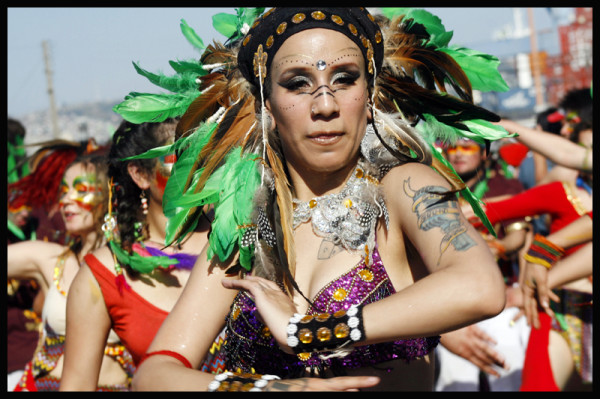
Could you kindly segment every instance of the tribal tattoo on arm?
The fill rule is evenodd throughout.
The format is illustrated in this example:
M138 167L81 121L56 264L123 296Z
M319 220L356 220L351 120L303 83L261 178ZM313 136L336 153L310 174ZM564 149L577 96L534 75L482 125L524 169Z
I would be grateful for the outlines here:
M413 200L412 210L417 216L418 220L417 222L420 229L426 231L436 227L440 228L444 234L440 247L440 255L438 259L438 265L441 257L451 244L456 251L465 251L477 244L467 233L467 227L462 222L460 218L460 209L454 193L441 186L425 186L415 191L410 186L410 177L404 183L403 187L405 194Z
M306 391L308 388L308 380L303 378L297 378L299 379L287 380L274 380L268 385L264 389L265 392L280 391L278 392L285 391Z

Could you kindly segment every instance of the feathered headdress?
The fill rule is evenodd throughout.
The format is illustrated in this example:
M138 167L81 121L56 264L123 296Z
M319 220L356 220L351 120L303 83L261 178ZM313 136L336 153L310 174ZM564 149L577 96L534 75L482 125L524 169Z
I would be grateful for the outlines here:
M271 10L254 20L263 9L238 9L235 16L216 15L212 21L227 22L228 34L238 40L222 45L216 43L206 48L195 69L196 73L187 75L180 71L173 81L186 80L186 84L171 86L173 106L153 107L146 113L144 102L155 105L155 96L133 93L114 109L126 119L162 118L164 114L175 108L182 114L175 144L165 151L175 151L177 158L163 198L163 207L168 219L167 242L180 240L195 227L202 206L210 204L215 208L215 218L211 227L209 257L216 256L224 262L236 248L240 251L239 266L247 270L258 265L254 270L268 276L277 275L283 279L287 289L296 288L293 279L295 259L293 240L291 190L276 142L265 129L266 119L262 114L262 82L266 75L268 63L285 36L317 25L345 32L363 51L374 85L372 96L375 121L373 127L385 152L399 162L423 162L435 168L459 191L466 195L482 219L487 220L478 203L448 163L432 147L434 140L451 141L464 136L483 143L507 136L507 132L489 122L500 119L494 114L472 103L472 87L482 90L503 90L508 88L497 71L497 58L470 50L447 46L452 34L446 31L438 18L423 10L401 9L382 9L387 17L378 23L364 8L314 9L292 12L288 9ZM183 20L182 29L189 42L202 43ZM160 83L168 79L160 79L136 66L140 74Z
M59 186L66 168L80 155L96 151L100 149L92 139L81 143L67 140L57 139L51 141L29 144L29 146L41 146L27 160L31 173L8 185L8 191L13 193L9 201L9 207L18 208L24 205L35 207L41 207L47 211L57 204Z

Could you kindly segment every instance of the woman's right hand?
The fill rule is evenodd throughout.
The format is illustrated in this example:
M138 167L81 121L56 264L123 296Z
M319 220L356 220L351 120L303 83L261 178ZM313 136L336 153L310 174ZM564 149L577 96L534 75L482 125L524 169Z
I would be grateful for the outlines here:
M264 391L273 391L277 392L288 391L357 391L362 388L368 388L377 385L381 379L374 376L343 376L345 377L322 378L304 378L281 380L273 380L265 387Z
M225 288L247 291L253 298L262 321L268 326L271 333L283 350L293 353L287 345L287 333L286 331L289 320L297 310L291 299L279 287L276 283L260 277L247 275L242 279L223 279L222 283Z

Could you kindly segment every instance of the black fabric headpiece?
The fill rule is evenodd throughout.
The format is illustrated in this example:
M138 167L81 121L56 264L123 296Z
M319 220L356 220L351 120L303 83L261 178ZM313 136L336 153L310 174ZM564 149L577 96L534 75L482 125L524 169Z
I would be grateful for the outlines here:
M307 29L318 28L331 29L342 33L355 42L361 50L365 59L369 74L374 74L373 66L378 72L382 67L384 53L383 38L380 30L372 15L364 7L341 8L289 7L278 7L269 10L255 21L243 40L238 56L238 67L246 79L258 87L259 81L258 62L262 65L262 77L264 78L274 56L285 40L294 34ZM375 61L375 66L372 65L372 57Z

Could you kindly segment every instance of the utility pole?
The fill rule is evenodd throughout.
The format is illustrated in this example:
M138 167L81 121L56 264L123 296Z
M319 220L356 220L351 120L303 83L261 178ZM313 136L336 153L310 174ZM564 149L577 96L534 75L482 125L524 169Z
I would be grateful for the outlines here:
M47 80L47 91L49 96L50 108L50 119L51 117L52 130L54 138L59 138L59 132L57 114L55 102L53 86L52 81L52 72L50 66L50 61L48 45L48 41L43 41L42 43L44 58L46 78Z
M529 24L530 34L531 51L532 69L534 81L536 97L536 111L539 111L544 105L544 98L542 90L541 77L541 70L540 59L538 51L537 42L537 36L534 19L533 8L527 8Z

